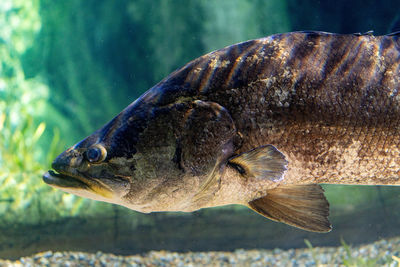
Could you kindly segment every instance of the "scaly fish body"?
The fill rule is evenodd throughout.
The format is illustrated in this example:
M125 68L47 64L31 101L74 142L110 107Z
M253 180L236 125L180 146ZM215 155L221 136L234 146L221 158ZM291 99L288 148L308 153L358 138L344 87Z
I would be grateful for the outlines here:
M52 165L56 172L45 173L44 180L54 186L79 195L123 205L143 212L176 210L191 211L201 208L230 204L244 204L269 218L312 231L329 231L328 204L318 183L400 185L399 135L400 101L400 41L397 34L383 36L361 35L343 35L318 32L296 32L271 36L234 45L211 53L194 60L162 81L129 106L101 129L60 155Z

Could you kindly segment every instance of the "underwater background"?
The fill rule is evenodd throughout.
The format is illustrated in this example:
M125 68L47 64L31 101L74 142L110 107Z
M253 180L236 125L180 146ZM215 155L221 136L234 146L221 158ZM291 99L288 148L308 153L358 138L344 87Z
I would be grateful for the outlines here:
M283 32L302 30L317 30L340 33L366 32L372 30L378 35L400 30L400 1L344 0L329 1L259 0L168 0L101 0L76 0L62 1L40 0L0 0L0 258L14 259L45 250L64 251L106 252L127 255L155 250L186 251L226 251L238 249L286 249L313 246L339 246L345 243L355 245L400 236L400 187L324 185L331 209L330 216L334 229L328 234L310 233L267 220L245 207L233 206L201 210L193 213L161 213L143 214L114 205L85 199L53 189L42 182L42 175L49 167L56 155L102 126L143 93L174 70L203 54L235 43Z

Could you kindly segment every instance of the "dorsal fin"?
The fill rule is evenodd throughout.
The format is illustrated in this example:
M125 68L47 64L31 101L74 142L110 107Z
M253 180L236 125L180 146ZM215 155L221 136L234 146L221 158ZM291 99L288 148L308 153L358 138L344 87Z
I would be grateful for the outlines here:
M268 191L266 196L252 201L248 203L249 207L264 216L272 220L285 223L308 231L321 232L329 232L332 228L328 219L329 211L329 204L324 195L324 190L318 184L311 184L307 185L303 185L279 186L276 188Z
M388 36L400 36L400 31L395 31L397 32L393 32L389 34L386 35Z
M373 36L374 31L373 30L369 30L369 31L361 33L362 32L354 33L353 34L353 35L360 36Z

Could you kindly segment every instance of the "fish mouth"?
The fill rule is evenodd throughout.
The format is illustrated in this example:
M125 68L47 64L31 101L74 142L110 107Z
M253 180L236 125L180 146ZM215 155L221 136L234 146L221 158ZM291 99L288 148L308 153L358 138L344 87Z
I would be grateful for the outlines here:
M43 181L49 185L52 186L64 188L79 188L88 190L90 187L88 183L82 179L82 178L64 174L51 170L50 170L43 175Z
M98 200L98 197L101 196L103 201L105 201L113 197L113 192L111 188L105 184L99 181L79 176L75 176L59 172L52 170L50 170L43 175L43 181L47 184L51 186L62 190L66 192L93 199Z

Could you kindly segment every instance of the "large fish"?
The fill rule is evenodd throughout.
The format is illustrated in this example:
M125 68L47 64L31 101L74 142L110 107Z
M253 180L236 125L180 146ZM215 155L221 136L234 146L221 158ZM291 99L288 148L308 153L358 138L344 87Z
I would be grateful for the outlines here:
M370 33L345 35L320 32L292 32L240 43L212 52L192 61L163 80L126 108L107 124L57 157L43 178L46 183L67 192L92 199L114 203L142 212L165 211L192 211L202 208L233 204L245 205L268 218L310 231L327 232L332 228L328 220L329 205L319 184L400 185L400 34L374 36Z

